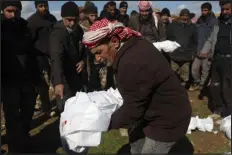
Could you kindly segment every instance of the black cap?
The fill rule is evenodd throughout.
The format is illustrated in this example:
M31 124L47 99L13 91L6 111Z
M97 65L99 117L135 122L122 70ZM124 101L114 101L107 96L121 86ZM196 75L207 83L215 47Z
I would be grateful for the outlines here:
M69 1L62 5L61 10L61 17L78 17L79 15L79 9L77 4L73 2Z
M4 0L6 1L2 1L2 9L3 11L6 7L10 6L14 6L20 9L21 10L22 10L22 6L21 1L12 1Z
M128 8L128 3L124 1L123 0L120 4L119 8L124 8L122 7Z
M164 8L163 10L162 8L161 15L161 16L166 14L169 18L170 16L170 10L168 8Z
M189 18L190 16L190 20L191 19L195 17L195 13L190 13Z
M203 3L201 6L201 9L208 9L210 12L212 10L212 6L209 2L205 2L207 3Z
M231 0L220 0L219 3L220 7L221 6L231 3Z
M180 12L180 16L182 16L186 14L190 15L190 11L187 9L182 9Z
M46 0L42 1L35 1L34 4L35 2L35 7L37 7L37 5L42 4L47 4L48 6L48 1L44 1Z
M90 13L97 14L98 12L98 8L97 7L93 5L90 5L86 7L85 10L86 15L87 14L92 14Z

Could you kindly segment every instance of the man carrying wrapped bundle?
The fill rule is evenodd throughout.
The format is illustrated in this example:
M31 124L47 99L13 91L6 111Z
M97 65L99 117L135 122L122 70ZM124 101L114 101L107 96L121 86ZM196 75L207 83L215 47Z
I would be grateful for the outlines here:
M184 89L181 85L178 79L171 69L168 63L159 51L149 42L141 38L141 34L129 28L124 27L122 23L115 21L111 22L106 19L102 19L102 20L95 22L83 36L83 42L91 51L95 56L97 61L104 63L108 66L112 66L115 72L116 78L116 83L119 91L124 101L123 105L112 115L109 129L127 128L129 131L129 139L131 147L131 153L167 153L175 143L185 135L190 121L191 113L191 108L186 91Z

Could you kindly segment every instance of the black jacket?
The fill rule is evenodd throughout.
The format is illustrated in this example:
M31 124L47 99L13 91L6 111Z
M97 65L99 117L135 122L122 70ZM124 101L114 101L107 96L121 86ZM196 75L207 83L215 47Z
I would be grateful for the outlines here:
M181 45L182 46L174 51L175 52L170 53L170 56L171 60L176 61L191 61L196 53L197 47L197 34L196 25L191 23L191 21L185 24L181 23L179 19L176 19L178 20L172 22L168 27L167 34L167 40L175 41Z
M39 14L39 12L37 12L33 14L27 19L28 23L28 27L29 27L33 38L35 49L37 50L37 54L42 55L49 55L48 47L49 43L49 35L50 31L55 23L57 22L56 18L51 14L50 13L45 16L44 17Z
M171 69L165 58L152 44L145 40L141 39L131 38L121 47L116 56L113 66L116 73L116 82L118 89L121 94L124 101L122 106L112 115L110 128L116 129L121 128L133 128L141 122L144 124L143 129L146 136L157 141L168 142L175 142L184 136L188 128L191 116L191 106L185 89L181 85L179 80L175 74Z
M123 15L119 14L117 16L117 20L122 23L127 27L129 22L129 15L127 14Z
M52 81L54 86L58 85L59 84L68 84L69 88L76 92L79 90L82 84L81 76L82 75L77 73L76 68L76 64L82 60L86 59L85 49L82 43L83 31L79 25L78 24L77 29L74 34L74 32L70 34L67 30L62 21L59 21L53 28L50 35L49 40L50 45L49 48L50 53L51 57L51 67Z
M38 81L39 74L34 51L32 44L32 39L31 34L27 26L27 21L22 18L13 23L10 22L2 18L1 27L1 41L2 51L1 49L2 54L1 58L2 66L2 85L3 87L16 86L22 85L25 83L36 84Z

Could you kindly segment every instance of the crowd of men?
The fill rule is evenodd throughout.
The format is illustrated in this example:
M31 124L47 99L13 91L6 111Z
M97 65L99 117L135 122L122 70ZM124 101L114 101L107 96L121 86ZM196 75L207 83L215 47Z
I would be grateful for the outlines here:
M49 11L48 1L35 1L36 12L27 19L21 17L22 5L20 1L2 1L1 36L1 57L2 65L1 98L6 121L7 141L9 152L22 152L22 148L26 148L30 140L29 132L37 96L39 95L42 103L42 109L46 117L54 116L49 96L49 82L53 85L59 115L64 109L65 101L79 91L89 92L102 90L106 90L111 87L118 88L124 100L123 106L113 114L109 129L129 128L129 135L132 153L167 153L175 143L185 135L190 121L191 113L191 108L186 91L200 90L199 100L207 94L211 111L223 117L230 115L232 111L232 100L231 96L232 90L232 50L231 11L232 5L230 0L220 0L221 13L218 18L214 15L212 6L209 2L203 3L199 9L202 13L195 23L192 19L196 15L186 8L181 10L178 18L172 19L168 7L158 11L152 9L152 1L138 1L138 12L133 10L130 15L127 14L128 4L125 0L121 2L118 9L115 2L111 1L106 4L98 17L99 10L93 2L87 1L83 7L79 7L73 2L67 2L62 5L61 10L62 20L58 21ZM159 52L151 43L158 42L167 40L175 41L182 46L170 53ZM143 139L138 135L144 132Z

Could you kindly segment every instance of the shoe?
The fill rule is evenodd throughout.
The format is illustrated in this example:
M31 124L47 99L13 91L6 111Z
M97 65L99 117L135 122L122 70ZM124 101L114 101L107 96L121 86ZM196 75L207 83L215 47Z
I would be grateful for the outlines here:
M194 84L190 86L192 87L189 88L189 91L197 91L202 89L202 87L198 84Z

